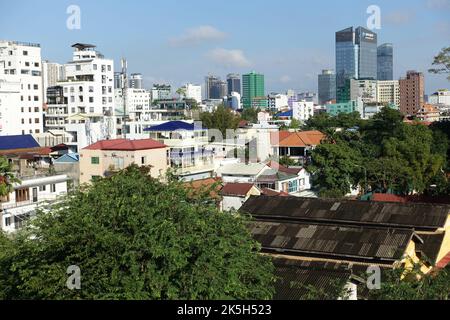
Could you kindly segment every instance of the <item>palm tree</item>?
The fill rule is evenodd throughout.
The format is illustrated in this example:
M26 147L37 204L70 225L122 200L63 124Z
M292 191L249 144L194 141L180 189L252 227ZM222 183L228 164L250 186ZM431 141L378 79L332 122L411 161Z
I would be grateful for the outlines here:
M12 166L5 157L1 156L0 157L0 197L2 197L6 196L14 190L13 186L15 182L16 183L20 183L21 181L15 177L15 176L12 172Z

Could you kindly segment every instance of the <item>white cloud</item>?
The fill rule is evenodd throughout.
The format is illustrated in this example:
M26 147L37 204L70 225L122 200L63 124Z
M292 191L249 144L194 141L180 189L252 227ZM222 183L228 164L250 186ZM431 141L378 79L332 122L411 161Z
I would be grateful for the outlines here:
M185 46L196 45L207 42L218 41L224 39L227 35L227 34L211 26L206 25L200 26L188 29L180 36L169 39L169 44L173 46Z
M244 51L236 49L232 50L225 49L221 48L217 48L208 52L206 55L207 58L216 63L223 66L228 67L247 67L251 65L251 63L245 56Z

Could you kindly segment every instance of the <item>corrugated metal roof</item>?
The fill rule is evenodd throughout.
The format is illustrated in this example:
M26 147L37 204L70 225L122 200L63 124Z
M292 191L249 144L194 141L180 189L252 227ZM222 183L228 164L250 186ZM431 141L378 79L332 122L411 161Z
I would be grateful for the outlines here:
M382 226L400 228L414 228L417 230L434 230L444 227L450 213L450 206L441 204L396 203L374 202L343 200L339 200L339 207L336 200L289 197L273 197L263 196L255 197L253 196L242 206L241 211L249 213L256 218L268 218L280 220L304 222L322 222L335 224L348 225Z
M32 135L14 135L12 136L0 136L0 150L7 150L22 149L37 148L41 146L37 142Z
M280 251L284 251L289 255L295 255L303 257L319 257L336 260L348 260L352 261L369 260L388 260L393 262L401 259L406 249L414 234L413 229L396 229L380 228L358 227L350 227L327 225L319 225L292 223L283 223L267 221L255 221L249 223L249 228L255 239L261 243L263 250L269 252L273 250Z

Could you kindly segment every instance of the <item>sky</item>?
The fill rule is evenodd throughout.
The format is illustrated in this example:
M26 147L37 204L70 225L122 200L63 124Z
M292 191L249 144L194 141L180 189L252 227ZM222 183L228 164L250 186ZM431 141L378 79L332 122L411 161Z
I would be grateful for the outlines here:
M394 79L404 76L407 70L417 70L425 73L426 93L430 94L441 88L450 88L445 76L428 74L434 56L445 46L450 46L450 0L314 0L228 0L224 1L208 0L69 0L0 0L0 39L30 42L41 44L43 59L61 63L70 62L72 55L71 45L77 42L95 44L100 52L107 58L114 59L116 71L120 68L120 57L128 59L128 72L143 73L145 87L150 87L154 83L169 83L176 88L188 82L202 84L206 75L210 73L225 78L228 73L246 73L252 71L264 73L267 92L283 92L288 89L317 92L317 75L324 69L335 69L335 32L351 26L366 26L370 15L366 10L373 4L380 8L381 29L377 30L379 44L389 42L394 44ZM67 11L72 4L80 8L80 29L67 28L67 20L74 21Z

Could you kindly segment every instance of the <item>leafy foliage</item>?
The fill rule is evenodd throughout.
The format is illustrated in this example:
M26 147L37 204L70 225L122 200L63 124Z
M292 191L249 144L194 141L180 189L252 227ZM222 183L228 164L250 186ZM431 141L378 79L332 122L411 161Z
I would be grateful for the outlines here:
M227 129L231 129L235 130L238 126L240 121L241 120L239 116L235 115L231 109L221 105L212 113L206 112L200 114L200 119L203 123L204 126L210 129L219 129L225 139L226 133Z
M261 110L260 108L254 109L256 108L246 108L242 111L241 116L241 118L251 123L257 123L258 121L258 114Z
M446 47L441 50L441 52L434 58L433 65L434 66L438 66L438 67L430 69L429 70L430 73L439 74L449 74L450 72L450 47ZM446 78L450 81L450 75Z
M271 299L273 292L273 266L269 258L259 254L259 246L252 238L246 227L246 218L223 213L216 209L214 202L207 201L201 196L189 197L187 188L171 179L165 185L148 176L148 169L132 166L111 177L99 180L87 187L72 194L48 212L42 212L23 230L12 239L0 238L0 297L8 299L223 299ZM67 267L75 264L81 268L81 290L66 289Z
M13 184L16 183L20 183L20 180L16 178L12 172L12 167L11 165L5 157L1 156L0 157L0 196L6 196L13 191Z

